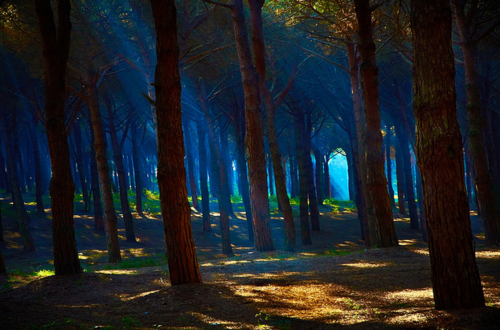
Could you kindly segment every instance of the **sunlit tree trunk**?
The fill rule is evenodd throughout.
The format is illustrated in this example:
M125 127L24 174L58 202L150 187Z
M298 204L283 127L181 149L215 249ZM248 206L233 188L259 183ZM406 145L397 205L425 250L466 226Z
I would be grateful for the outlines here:
M370 192L376 217L378 232L378 243L375 239L372 243L381 247L389 247L399 245L396 234L390 202L387 189L387 182L384 167L384 155L382 151L382 141L380 112L378 100L379 96L378 87L378 69L375 59L375 45L373 39L373 30L370 5L369 0L355 0L355 10L358 23L359 40L359 51L361 55L361 64L360 68L361 82L363 93L364 107L366 118L366 128L364 141L366 148L367 182Z
M71 29L70 16L71 9L69 0L58 0L57 5L57 28L55 25L50 0L36 0L35 5L41 34L45 68L45 104L46 126L51 163L52 177L50 183L50 188L52 212L52 227L55 275L74 274L81 273L82 269L79 261L74 229L73 208L74 191L75 187L71 173L70 156L64 119L65 85L66 66L69 54Z
M183 140L181 98L181 83L178 66L179 60L179 53L176 22L177 16L174 0L151 0L157 37L156 41L157 63L155 75L156 113L159 125L157 129L158 153L158 182L160 193L161 211L163 220L171 284L174 285L190 283L198 283L202 282L191 227L190 212L190 207L187 196L186 175L184 164L185 153Z
M455 309L479 307L484 306L484 297L475 257L464 177L463 153L462 140L457 119L454 56L452 48L452 13L449 0L413 0L411 7L411 21L413 37L414 64L413 68L414 90L414 106L417 136L416 140L418 163L421 173L428 232L432 282L436 309Z
M261 101L259 93L258 76L252 61L246 28L242 0L233 0L231 8L232 19L243 86L245 97L245 117L246 129L245 142L247 153L248 172L249 174L251 202L254 231L254 246L257 251L271 251L275 250L274 242L271 231L270 216L264 146L264 122L262 116Z

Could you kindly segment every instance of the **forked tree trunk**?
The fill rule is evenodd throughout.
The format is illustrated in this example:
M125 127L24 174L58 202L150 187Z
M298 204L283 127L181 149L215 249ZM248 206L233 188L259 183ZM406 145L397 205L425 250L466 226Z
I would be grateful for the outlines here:
M177 14L174 0L151 0L156 32L157 36L156 41L157 63L155 75L156 109L157 121L162 124L157 126L158 158L158 182L160 193L161 211L163 220L171 284L176 285L190 283L198 283L202 282L191 228L190 207L187 196L186 175L184 164L185 151L183 142L181 96L181 84L178 66L179 60L179 51L177 39Z
M366 129L364 141L366 148L367 182L374 208L378 227L378 241L371 242L380 247L387 247L398 246L398 241L393 220L393 216L387 189L387 183L384 166L384 155L382 151L382 145L381 122L379 105L378 76L378 69L375 59L375 45L373 39L373 28L371 14L371 10L369 0L355 0L355 10L358 23L359 37L359 50L362 62L360 67L361 83L363 91L364 108L366 117Z
M50 0L36 0L35 3L42 40L45 68L45 104L46 126L51 163L52 177L50 183L50 188L52 212L52 227L55 275L74 274L81 273L82 269L79 261L74 229L73 208L73 203L75 187L71 171L69 146L67 139L64 117L65 89L65 82L66 66L69 54L71 29L70 16L71 9L69 0L61 0L57 1L58 25L56 29Z
M210 222L210 214L209 197L207 167L207 154L205 144L206 137L206 133L203 127L202 119L198 117L197 124L198 146L199 156L200 186L202 201L203 227L203 231L207 232L211 232L212 230Z
M428 226L429 248L431 263L431 275L436 309L455 309L483 307L485 302L478 269L476 264L464 177L463 153L462 140L457 120L454 55L452 48L452 13L449 0L413 0L411 6L411 21L413 37L414 63L413 69L414 89L414 106L417 134L417 158L422 178L425 212Z
M245 119L246 129L245 142L247 153L247 158L250 187L250 200L252 209L254 236L255 239L254 244L256 251L271 251L275 250L271 229L266 166L265 162L264 139L264 124L262 116L261 101L259 93L258 76L252 61L246 28L242 0L232 0L231 11L235 38L245 98Z
M89 98L89 106L91 113L94 136L94 148L96 156L96 163L98 171L104 207L105 221L105 229L107 241L108 257L108 261L112 263L121 261L120 249L119 244L117 228L117 217L115 211L113 202L112 181L110 170L107 158L107 151L106 140L98 98L98 93L95 85L89 84L87 87ZM93 81L94 73L89 71L87 81Z

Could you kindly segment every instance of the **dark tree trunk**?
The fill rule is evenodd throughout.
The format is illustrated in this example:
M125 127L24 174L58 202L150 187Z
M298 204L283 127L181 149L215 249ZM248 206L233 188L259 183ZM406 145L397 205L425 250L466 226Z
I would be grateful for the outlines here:
M302 245L312 245L310 224L309 223L308 200L308 194L307 190L308 184L308 177L306 173L306 169L304 152L303 141L303 134L304 127L303 114L294 106L292 106L292 112L294 124L295 140L296 153L298 162L299 182L299 198L300 202L299 206L301 230Z
M232 184L230 179L231 169L229 158L228 143L228 137L227 128L224 129L221 122L219 126L220 127L219 131L220 143L220 160L222 163L224 171L222 186L221 186L223 194L229 197L228 199L227 208L228 216L232 217L236 217L234 213L232 203L230 198L232 194L231 193L230 185ZM214 136L215 140L217 138Z
M1 254L1 249L0 251L0 274L6 273L6 269L5 264L2 253Z
M198 143L199 159L200 181L200 186L202 201L203 225L203 231L207 232L211 232L212 230L210 222L210 214L209 199L207 167L207 154L205 146L206 133L203 127L202 119L198 118L197 123L196 121L197 127Z
M267 169L268 177L269 195L275 195L274 188L275 185L273 181L273 166L270 151L269 154L267 158Z
M392 171L391 150L391 134L392 136L390 125L387 125L386 128L386 146L385 144L386 150L386 168L388 183L388 189L391 205L391 207L395 207L395 203L393 186L392 181L393 183L392 176Z
M6 171L6 166L5 159L3 155L3 153L0 148L0 189L5 189L7 194L11 193L10 189L10 185L8 179L8 174Z
M142 171L141 170L140 158L138 155L137 129L136 120L133 120L131 124L131 135L132 149L132 153L134 172L136 200L136 210L138 214L142 217L143 216L142 205L142 201L143 187L141 175Z
M120 201L125 228L127 241L132 242L136 242L133 220L128 199L128 189L126 181L126 175L125 168L123 164L123 156L122 152L123 146L128 130L128 125L123 134L121 141L118 140L114 119L114 114L109 100L107 97L105 100L108 116L108 123L109 133L113 150L114 161L116 168L116 177L118 181Z
M189 123L187 119L183 120L183 124L185 139L185 143L187 147L186 149L188 169L188 175L191 193L193 207L197 210L200 209L197 195L196 190L196 186L194 172L194 168L193 147L191 136L191 132Z
M253 223L252 211L250 202L249 189L247 170L247 166L244 141L245 141L245 122L244 111L236 104L233 105L233 115L235 119L234 128L235 126L236 152L236 157L238 176L238 182L240 193L241 194L245 209L249 240L250 242L254 242Z
M298 175L297 162L297 158L295 155L291 154L289 158L290 166L290 174L291 190L291 194L292 198L296 198L299 197L299 184Z
M481 112L481 103L479 87L479 77L477 71L476 60L477 44L471 37L472 33L470 25L471 19L465 15L465 2L453 0L455 10L457 26L460 33L462 50L464 59L466 91L467 99L467 116L469 127L469 134L470 148L475 171L475 183L478 193L477 197L481 208L481 216L483 221L487 245L492 246L500 243L500 225L498 212L495 203L495 196L493 188L493 182L488 163L483 136L485 129L484 122Z
M417 192L418 204L420 215L420 224L422 236L422 241L424 242L428 242L427 226L426 222L426 218L424 208L424 200L422 184L420 172L417 165L416 172L416 178Z
M364 141L366 148L367 182L372 200L378 227L378 241L371 242L380 247L387 247L398 246L398 241L393 220L393 216L387 189L387 183L384 166L384 155L382 149L381 118L380 118L378 82L378 69L375 59L375 45L373 39L373 29L370 5L368 0L355 0L355 10L358 23L359 39L359 50L362 62L360 67L361 83L363 91L364 108L366 119L366 128Z
M316 190L318 205L323 205L323 193L322 189L323 185L323 171L322 173L323 168L322 163L323 157L320 150L318 148L314 148L315 164L315 176Z
M411 21L413 37L414 63L413 69L414 89L414 110L416 119L417 141L417 157L422 179L425 210L428 228L431 274L436 309L454 309L482 307L485 302L479 274L475 259L468 204L464 179L464 170L462 150L462 140L457 120L454 57L452 46L452 13L449 0L412 0Z
M318 203L316 193L316 189L314 183L314 173L311 157L311 138L310 138L312 131L311 114L309 111L306 115L306 125L302 133L303 139L303 157L304 157L307 179L307 189L309 204L309 208L311 219L311 226L313 231L320 231L319 214Z
M87 88L89 96L89 106L91 113L94 136L94 148L96 156L96 161L102 193L102 197L104 206L105 222L105 228L107 241L108 255L108 261L112 263L121 261L117 227L117 218L114 207L113 201L112 182L112 178L110 174L110 169L107 158L107 149L105 131L104 132L102 117L99 105L97 87L93 84L89 84ZM88 71L88 82L94 81L94 73Z
M396 168L397 183L398 201L399 214L402 215L406 215L405 202L405 196L404 175L403 164L402 153L400 149L401 148L395 148Z
M36 129L38 121L37 117L33 114L32 121L32 125L29 132L34 155L35 175L35 195L37 207L38 212L44 213L44 207L42 198L43 194L42 177L41 162L40 151L37 136L37 129Z
M85 174L85 168L83 160L82 145L81 132L80 121L77 121L73 126L73 130L75 145L75 156L78 169L79 178L82 190L82 194L84 203L85 210L90 210L90 204L88 192L87 187L85 180L86 175Z
M254 230L254 246L257 251L271 251L275 250L274 242L271 231L270 216L264 146L264 128L258 82L258 76L252 60L245 23L243 4L242 0L233 0L231 8L234 32L236 43L245 98L245 116L246 132L245 139L250 187L250 199L252 211Z
M409 146L409 140L407 136L403 131L401 127L397 127L397 135L399 144L399 148L401 152L403 163L406 192L407 199L410 218L410 229L419 229L418 222L418 216L413 183L413 178L411 164L411 158Z
M94 129L92 123L92 121L89 117L90 144L90 160L91 182L91 189L93 198L94 214L94 223L96 231L100 231L104 230L104 225L103 212L101 198L99 179L96 157L95 144L95 138Z
M186 175L184 164L185 149L183 141L181 99L181 84L178 66L179 60L179 51L177 39L176 10L174 0L151 0L157 37L156 41L157 61L155 76L156 108L157 121L162 124L157 126L158 158L158 182L160 193L161 211L163 220L171 283L173 285L192 283L201 283L201 279L191 227L190 212L190 207L187 196Z
M324 169L324 193L325 197L329 199L334 197L331 191L330 175L329 170L329 155L324 155L323 163ZM352 156L346 152L348 160L350 156L351 158L349 162L349 195L351 199L352 199L354 193L353 189L354 187L353 182L354 182L353 178L352 163Z
M14 137L13 142L13 149L16 165L16 169L18 173L19 182L22 193L26 193L26 179L24 167L24 163L20 146L19 147L20 138L21 138L18 133L16 127L14 127L13 136Z
M130 189L134 192L135 192L135 176L133 164L133 157L130 150L129 156L128 154L127 158L127 162L129 174ZM131 125L134 125L134 123L131 123Z

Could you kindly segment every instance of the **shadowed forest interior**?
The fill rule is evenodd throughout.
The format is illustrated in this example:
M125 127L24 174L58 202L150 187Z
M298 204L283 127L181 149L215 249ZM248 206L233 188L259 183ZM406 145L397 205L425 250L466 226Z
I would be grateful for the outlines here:
M0 0L0 197L0 329L400 329L500 329L500 23L500 3L494 0L135 0Z

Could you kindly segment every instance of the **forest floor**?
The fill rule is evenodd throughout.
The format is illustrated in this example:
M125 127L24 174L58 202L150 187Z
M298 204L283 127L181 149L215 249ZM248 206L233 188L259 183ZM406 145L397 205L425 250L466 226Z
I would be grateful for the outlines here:
M235 255L230 257L222 255L217 214L212 212L212 233L202 232L201 214L193 210L192 225L204 284L170 286L164 255L162 221L152 212L144 217L135 216L136 243L126 242L122 220L119 229L123 263L107 264L105 233L95 231L91 214L78 211L82 207L77 203L75 221L77 243L85 273L77 276L47 276L53 274L51 224L50 213L38 216L33 210L30 226L37 248L37 252L23 252L9 200L2 199L5 243L0 244L9 273L0 278L0 329L335 329L339 328L358 329L500 329L500 250L484 248L484 234L479 217L471 216L475 238L477 261L482 278L487 308L457 311L435 311L433 302L430 275L430 265L427 245L421 242L421 231L409 229L409 219L396 215L395 221L400 247L366 250L359 236L360 231L356 213L350 212L348 208L321 206L321 231L312 233L313 246L301 246L300 241L300 223L296 222L298 253L283 252L283 220L277 212L273 212L272 227L277 251L268 253L256 252L247 239L247 226L241 204L235 205L236 218L231 220L231 238Z

